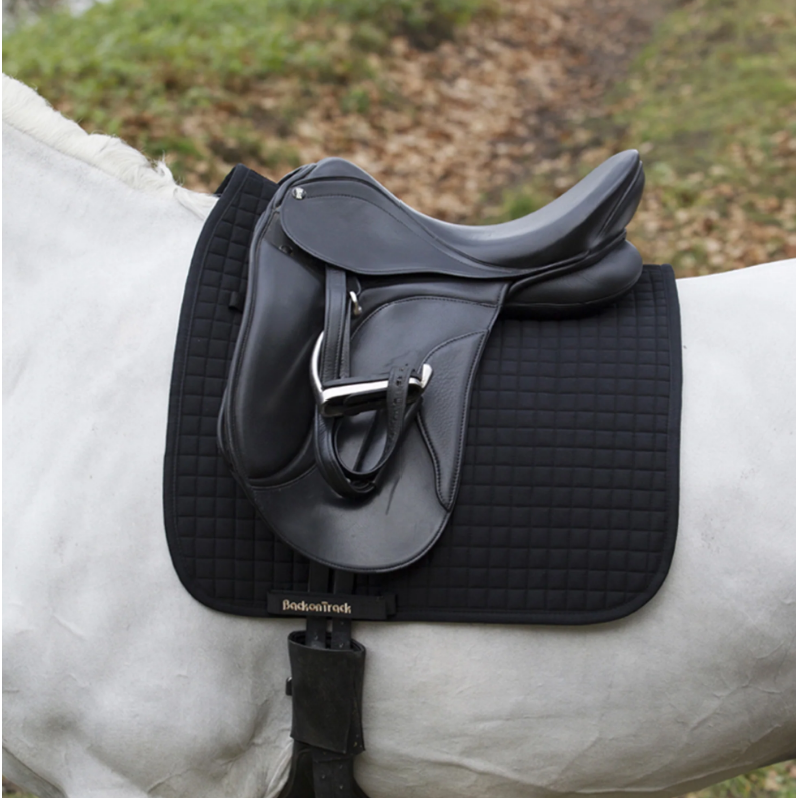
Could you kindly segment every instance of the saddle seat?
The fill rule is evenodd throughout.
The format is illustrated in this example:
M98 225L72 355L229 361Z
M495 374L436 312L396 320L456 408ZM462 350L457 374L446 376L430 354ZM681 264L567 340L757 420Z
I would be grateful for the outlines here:
M570 315L616 299L638 280L643 263L633 246L622 243L614 248L611 258L605 258L608 241L615 245L637 208L644 186L644 173L637 151L629 150L611 157L565 193L541 209L518 219L494 225L472 226L453 224L427 216L399 201L364 170L340 158L326 158L313 167L312 179L303 183L301 216L289 202L283 208L283 224L290 237L321 259L358 273L393 275L425 272L480 279L511 278L512 283L504 310L517 315ZM589 272L576 277L571 267L578 265L578 272ZM357 226L358 236L352 236L353 224Z
M643 269L639 253L625 241L625 227L639 203L645 177L636 150L616 154L559 199L522 219L487 227L458 226L433 219L407 207L359 167L336 157L301 167L284 178L253 231L246 304L219 419L219 444L229 466L266 523L289 545L316 562L349 571L374 572L399 569L418 559L432 546L448 520L456 499L472 383L487 339L500 312L533 317L570 315L602 307L632 288Z

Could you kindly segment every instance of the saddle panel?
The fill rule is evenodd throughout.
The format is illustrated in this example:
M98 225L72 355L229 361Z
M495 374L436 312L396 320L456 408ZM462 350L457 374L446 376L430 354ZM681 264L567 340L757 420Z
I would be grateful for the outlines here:
M643 269L642 259L636 248L628 241L624 241L608 253L598 262L584 269L552 277L543 281L533 278L518 281L512 285L503 308L503 314L517 318L544 319L573 318L593 312L619 299L632 289L639 279Z

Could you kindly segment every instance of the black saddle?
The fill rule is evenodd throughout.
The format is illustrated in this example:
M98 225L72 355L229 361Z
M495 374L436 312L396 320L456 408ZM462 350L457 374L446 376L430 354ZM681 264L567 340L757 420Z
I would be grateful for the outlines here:
M563 196L528 217L484 228L461 226L434 220L408 207L357 166L335 157L298 169L284 178L255 229L251 244L246 304L219 419L219 445L232 471L263 519L286 543L315 562L350 572L386 572L410 565L430 549L448 521L458 490L471 388L487 338L499 313L538 318L583 314L615 301L633 287L642 270L641 257L625 239L625 227L636 210L644 185L643 167L635 150L613 156Z

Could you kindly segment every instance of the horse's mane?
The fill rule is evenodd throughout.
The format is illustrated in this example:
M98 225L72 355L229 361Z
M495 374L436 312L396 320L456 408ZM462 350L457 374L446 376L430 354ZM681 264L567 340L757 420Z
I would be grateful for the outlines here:
M142 154L117 137L101 134L88 134L76 123L65 118L34 90L3 73L2 92L2 109L3 121L62 153L85 162L122 181L134 189L161 196L171 196L204 220L216 201L215 197L191 191L178 185L168 167L163 161L152 163Z

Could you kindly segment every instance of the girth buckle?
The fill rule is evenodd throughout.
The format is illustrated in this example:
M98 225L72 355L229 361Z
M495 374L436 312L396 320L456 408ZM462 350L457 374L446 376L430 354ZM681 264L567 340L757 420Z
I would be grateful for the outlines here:
M381 409L385 406L388 387L388 378L366 381L345 381L325 388L322 384L319 372L319 363L324 335L322 331L317 340L311 358L311 380L315 398L321 415L327 417L336 417L356 415L363 412ZM420 375L414 374L408 378L407 405L413 404L420 398L430 381L433 371L429 363L424 363Z

